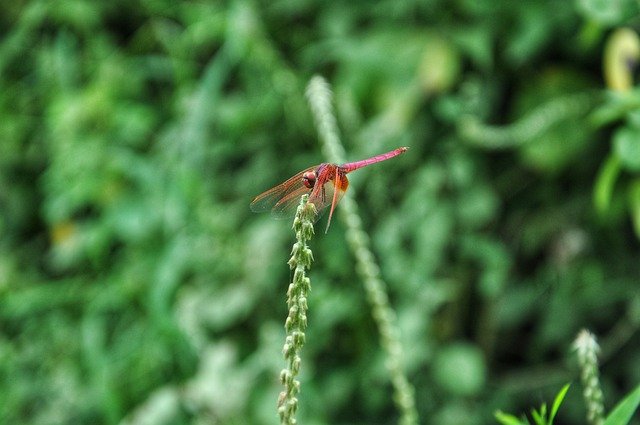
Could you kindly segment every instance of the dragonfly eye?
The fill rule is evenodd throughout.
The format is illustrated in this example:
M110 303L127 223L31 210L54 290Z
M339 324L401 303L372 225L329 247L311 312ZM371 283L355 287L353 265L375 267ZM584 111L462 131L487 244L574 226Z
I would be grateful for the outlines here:
M303 178L302 178L304 186L308 188L313 188L315 184L316 179L316 175L315 172L310 171L303 174Z

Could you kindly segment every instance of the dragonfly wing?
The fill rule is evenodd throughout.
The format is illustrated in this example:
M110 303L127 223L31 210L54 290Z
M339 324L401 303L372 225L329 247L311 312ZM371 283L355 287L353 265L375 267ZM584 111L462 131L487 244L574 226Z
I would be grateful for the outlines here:
M284 218L293 215L297 203L302 195L311 191L303 183L303 174L314 170L317 166L303 170L284 182L270 189L259 195L251 202L250 207L251 211L256 212L263 212L271 210L273 216L277 218Z
M293 216L300 202L301 196L309 192L311 190L303 186L289 193L283 197L273 206L271 210L271 214L274 218L279 219L289 218Z

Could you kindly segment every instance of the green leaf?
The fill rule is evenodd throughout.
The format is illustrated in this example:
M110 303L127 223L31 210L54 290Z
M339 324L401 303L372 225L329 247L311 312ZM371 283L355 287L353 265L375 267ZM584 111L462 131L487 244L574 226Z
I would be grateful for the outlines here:
M611 205L611 201L614 187L621 170L619 158L615 155L609 155L598 174L594 187L594 205L597 212L603 214L608 211Z
M614 151L620 160L621 164L629 171L640 171L640 131L636 129L628 127L623 127L616 132L613 138Z
M546 425L547 423L545 418L546 414L546 403L543 403L540 409L540 412L534 409L532 409L531 414L534 420L537 425Z
M494 416L498 422L504 425L529 425L527 422L520 419L511 414L503 412L499 410L494 412Z
M570 383L567 383L558 393L555 398L552 406L549 418L549 424L553 423L553 421L559 408L567 393L570 387Z
M620 402L609 415L605 420L604 425L623 425L628 423L637 409L640 402L640 386L639 386Z

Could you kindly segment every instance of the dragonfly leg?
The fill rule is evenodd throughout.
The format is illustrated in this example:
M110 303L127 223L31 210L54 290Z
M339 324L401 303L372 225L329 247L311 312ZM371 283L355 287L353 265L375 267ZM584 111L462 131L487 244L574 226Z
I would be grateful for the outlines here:
M335 176L333 180L334 180L334 186L333 197L330 211L326 229L325 234L327 233L329 228L332 216L334 210L338 200L338 196L340 180L341 176L340 175L340 171L338 167L336 167Z

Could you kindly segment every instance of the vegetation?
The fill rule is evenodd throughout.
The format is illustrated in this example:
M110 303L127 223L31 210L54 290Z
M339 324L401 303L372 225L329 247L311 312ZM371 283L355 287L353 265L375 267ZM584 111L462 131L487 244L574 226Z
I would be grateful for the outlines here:
M294 413L299 424L408 423L467 425L498 423L494 412L529 412L570 383L547 417L546 407L535 412L539 420L571 425L604 419L606 424L638 423L640 339L640 92L633 72L640 56L640 3L634 0L413 1L337 2L243 0L111 2L31 0L0 4L0 424L277 424L287 314L287 287L294 277L287 264L294 241L292 223L249 212L251 198L301 170L324 161L357 160L401 146L411 146L406 155L350 173L350 197L337 206L341 216L324 235L326 214L309 244L315 262L306 275L314 283L309 291ZM572 344L583 327L597 335L601 349L586 375ZM333 98L304 95L314 75L321 75L331 87ZM582 395L595 376L601 404L588 406Z

